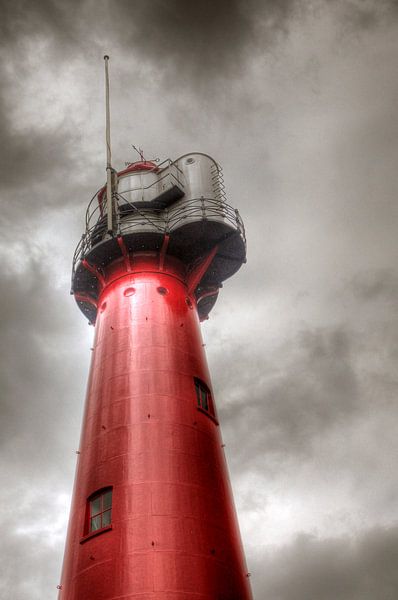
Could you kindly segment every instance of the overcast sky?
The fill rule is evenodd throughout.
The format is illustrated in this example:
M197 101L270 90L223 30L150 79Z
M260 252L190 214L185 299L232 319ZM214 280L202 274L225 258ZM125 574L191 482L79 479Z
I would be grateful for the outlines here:
M394 600L398 597L397 368L398 351L397 274L398 108L398 3L392 0L166 1L122 0L44 1L10 0L1 2L1 94L0 99L2 352L0 441L2 457L0 598L16 600L54 600L60 573L93 332L69 295L71 257L83 229L86 204L105 179L103 54L110 53L113 155L116 169L137 158L131 144L142 147L147 158L174 158L191 151L207 152L223 165L229 203L239 208L247 229L248 262L225 286L203 329L255 600Z

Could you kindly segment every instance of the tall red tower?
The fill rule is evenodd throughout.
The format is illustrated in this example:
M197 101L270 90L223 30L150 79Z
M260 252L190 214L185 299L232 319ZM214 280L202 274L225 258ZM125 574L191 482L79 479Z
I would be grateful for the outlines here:
M200 321L207 318L223 281L236 272L245 260L244 228L238 212L226 203L220 166L207 154L193 153L159 164L141 161L118 173L108 169L108 184L90 202L86 217L86 230L76 250L73 263L72 292L82 312L95 327L95 338L59 596L59 600L248 600L252 597L235 513L215 403L200 330Z

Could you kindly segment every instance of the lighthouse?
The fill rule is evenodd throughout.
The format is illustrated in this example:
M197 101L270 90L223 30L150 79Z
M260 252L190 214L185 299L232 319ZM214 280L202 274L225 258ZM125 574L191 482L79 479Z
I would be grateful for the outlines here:
M62 573L58 600L248 600L252 598L223 447L218 415L201 335L201 321L207 319L224 281L233 275L246 260L245 230L239 213L227 203L220 164L207 154L193 151L176 159L168 159L160 163L141 160L116 173L108 163L108 181L88 204L84 232L73 257L72 292L81 312L96 327Z

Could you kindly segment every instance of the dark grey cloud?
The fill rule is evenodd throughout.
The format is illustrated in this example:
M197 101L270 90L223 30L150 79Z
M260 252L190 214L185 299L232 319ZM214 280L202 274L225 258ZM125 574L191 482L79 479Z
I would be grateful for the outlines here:
M179 94L187 88L196 90L202 100L221 93L226 80L240 77L255 58L264 54L289 31L290 24L312 10L293 0L273 0L244 2L240 0L191 3L180 1L131 2L124 0L99 2L93 7L89 1L61 3L50 0L34 3L19 0L13 3L3 0L2 4L1 45L5 51L6 59L0 67L3 83L3 91L0 100L0 134L3 141L0 156L4 169L4 175L0 184L7 189L17 187L22 179L27 183L53 175L64 176L66 169L76 162L73 151L79 144L78 128L73 129L74 115L66 115L62 125L50 126L44 130L32 124L21 131L16 127L12 111L13 104L18 103L23 92L23 81L35 76L30 67L34 60L35 46L45 39L49 58L54 66L53 75L56 79L58 68L79 57L88 56L97 61L105 49L111 53L115 49L118 61L125 65L122 73L115 62L114 73L119 76L122 87L130 85L131 73L138 68L137 61L150 68L148 76L152 74L162 89L174 89L177 107ZM386 1L380 4L351 2L346 7L347 14L358 20L358 28L365 19L377 21L396 7L395 2ZM255 101L252 94L246 90L241 120ZM46 119L44 100L49 90L42 88L43 110L38 122L41 126Z
M288 485L303 500L336 497L328 539L304 536L283 548L249 548L256 600L389 600L397 596L398 583L392 565L397 549L397 530L376 528L357 537L337 537L334 521L339 510L358 512L367 507L375 524L396 516L397 485L394 473L398 329L395 311L397 280L384 225L392 227L395 202L396 90L389 71L382 69L396 58L387 34L396 19L397 2L300 2L296 1L144 2L48 2L2 2L1 43L5 58L0 65L3 84L0 101L2 219L2 344L0 442L3 458L3 548L7 561L0 595L21 600L51 599L56 593L65 526L57 517L68 509L56 502L71 489L89 355L87 327L68 294L69 257L80 232L77 215L83 220L85 202L100 184L97 132L102 142L102 116L91 108L92 98L102 94L102 54L111 53L114 117L127 128L138 127L144 143L153 118L157 144L175 147L188 143L209 152L216 147L227 166L231 203L237 205L248 223L249 265L224 290L211 322L219 322L208 343L221 421L235 483L254 472L264 489L246 489L245 511L261 530L262 502L275 503L271 485ZM53 90L71 66L65 93L78 98L71 113ZM353 500L348 509L338 494L344 480ZM374 97L359 77L361 73L377 83ZM60 111L57 119L46 119L48 99ZM320 149L311 135L326 122ZM42 89L28 86L43 69ZM368 46L375 48L375 66L368 65ZM316 203L306 202L316 188L319 192ZM136 111L138 99L146 109L145 117ZM329 45L319 42L332 29ZM321 258L336 253L329 265ZM306 530L299 521L291 531ZM341 52L342 63L331 60ZM288 140L281 144L275 131ZM22 105L24 121L17 121ZM268 531L260 532L266 544Z
M393 277L383 270L357 276L354 287L348 285L340 291L339 302L346 306L345 321L336 326L297 331L295 324L292 333L277 341L268 336L266 322L244 341L241 336L232 344L226 342L222 351L213 355L211 362L216 388L216 395L229 462L234 476L238 479L249 473L263 481L265 489L274 482L290 481L289 488L293 496L310 494L327 482L333 489L333 494L342 495L342 504L347 506L358 503L359 511L388 521L395 512L397 483L395 476L391 477L391 461L396 451L394 424L398 416L396 397L398 392L397 369L398 320L395 309L396 293ZM264 500L248 490L244 510L259 510L258 503ZM268 499L273 496L270 490L266 495ZM324 501L320 496L320 512Z
M178 77L179 85L189 84L200 85L211 80L220 83L227 77L237 75L252 56L258 53L260 47L262 53L274 41L279 32L286 30L296 4L294 0L268 0L264 2L251 2L220 0L215 1L207 0L189 3L179 0L165 1L159 0L149 3L132 3L125 0L120 0L115 11L115 3L108 3L109 17L114 19L118 32L123 32L128 48L138 54L142 60L151 62L161 69L166 69L168 77L173 76L173 83Z
M12 598L16 600L40 600L44 598L53 599L57 595L58 573L60 569L59 558L54 550L56 542L55 536L45 529L50 525L55 526L54 522L50 524L48 514L54 514L54 508L63 509L62 505L56 506L51 490L51 485L42 485L41 488L31 489L28 497L24 488L13 487L13 493L4 498L2 504L2 515L0 521L3 532L2 539L2 550L3 558L0 583L0 597L5 598ZM26 522L26 514L34 514L36 527L32 530ZM23 565L23 576L20 570L16 574L16 564ZM15 492L19 494L18 503L15 502Z
M64 507L63 494L69 493L72 484L75 459L74 451L78 444L84 389L81 382L87 369L87 349L79 350L73 302L57 284L57 274L50 266L44 255L34 258L24 257L26 264L21 263L16 252L11 254L15 260L7 265L3 259L0 278L1 298L1 320L0 339L1 355L0 378L0 446L2 458L0 478L5 483L1 495L2 510L0 524L3 534L3 560L0 584L0 596L17 600L36 600L55 597L60 569L60 556L56 549L63 539L64 531L63 513ZM16 565L23 565L23 576L16 573ZM79 354L82 365L75 364ZM69 480L65 487L65 477Z
M390 268L385 268L376 271L372 270L364 273L358 273L351 282L351 289L356 299L360 302L365 302L370 303L380 301L390 304L395 303L398 293L398 274Z
M287 24L294 11L296 0L269 0L265 2L234 0L230 2L226 0L203 0L197 3L189 3L179 0L146 2L122 0L97 2L94 7L90 1L61 3L50 0L45 0L34 4L21 0L12 3L2 0L2 10L3 18L1 27L2 43L14 45L16 40L35 35L45 35L53 44L54 50L61 49L66 53L98 44L98 37L102 36L112 45L119 42L126 51L133 50L143 60L147 59L161 68L168 64L176 72L184 65L184 75L191 80L200 74L203 79L221 76L224 69L237 69L243 58L250 58L250 52L256 49L256 34L261 33L261 51L274 40L278 31L287 29Z
M396 13L398 6L396 0L380 0L379 2L358 0L348 0L350 1L340 2L345 25L349 29L357 31L368 31L373 29L383 21L396 17Z
M318 539L314 536L301 535L291 544L275 552L270 551L259 557L256 567L257 578L253 583L257 598L271 600L361 600L395 600L398 587L398 574L396 568L398 557L398 526L388 528L374 528L355 536L324 539Z
M85 45L96 44L79 36L81 21L78 2L61 3L50 0L36 3L19 0L12 2L4 0L0 3L2 17L0 27L0 46L3 57L0 67L2 86L0 94L0 160L3 168L0 188L13 195L16 205L17 191L30 184L36 185L46 183L56 188L59 180L67 175L76 164L74 152L79 140L79 132L75 125L75 115L62 114L62 98L54 96L53 86L62 72L60 68L84 52L89 53ZM40 89L38 85L33 99L37 106L35 118L21 124L14 109L23 105L29 106L30 94L25 85L38 78L44 60L52 66L51 74ZM59 103L60 117L56 125L48 119L47 109L50 97L53 104ZM31 193L30 199L25 197L26 203L33 207L37 204ZM59 194L53 192L50 204L59 203Z
M341 328L323 330L303 331L277 349L271 347L260 351L255 341L239 351L239 367L230 372L227 365L233 363L233 357L227 352L220 356L215 364L217 384L221 387L220 412L226 439L238 440L230 457L235 469L258 469L263 472L267 468L280 468L280 461L296 461L313 453L315 442L353 418L362 410L359 395L358 375L355 370L352 354L355 335Z
M16 130L10 116L10 112L3 101L0 105L0 137L2 141L0 153L0 159L3 169L3 176L0 183L0 187L5 193L13 195L15 203L16 191L29 184L49 184L50 176L66 177L74 162L72 154L72 148L75 136L66 124L55 129L51 128L45 132L36 131L34 125L23 132ZM33 208L38 208L34 198L25 196L22 203L29 205ZM52 194L53 203L57 194Z
M50 472L55 473L60 469L65 451L73 453L73 447L68 436L74 437L76 445L79 433L79 416L83 399L83 391L79 385L75 386L76 357L81 351L73 345L76 332L72 300L54 287L55 274L44 260L29 260L22 275L11 269L4 271L0 278L2 326L0 336L0 345L2 349L2 358L0 370L0 444L5 462L4 467L13 469L14 473L21 469L29 469L31 475L48 477ZM88 363L85 352L82 364ZM46 464L46 475L42 470ZM52 448L51 456L47 453Z
M13 43L17 38L33 34L42 33L63 38L69 34L77 16L73 9L75 9L79 6L79 2L73 1L66 3L60 3L53 0L43 0L37 3L31 3L27 0L16 0L14 3L7 0L1 0L0 7L3 19L0 28L3 43Z

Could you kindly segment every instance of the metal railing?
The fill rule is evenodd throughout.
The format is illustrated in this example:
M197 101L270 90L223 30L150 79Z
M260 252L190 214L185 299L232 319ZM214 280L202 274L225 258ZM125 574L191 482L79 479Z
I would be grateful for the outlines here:
M215 194L215 198L224 203L226 199L226 194L222 167L216 163L214 163L211 169L212 174L212 178L213 188Z
M115 229L112 236L107 230L107 222L106 203L98 200L103 188L94 195L88 205L85 218L85 230L75 250L73 258L72 275L73 279L77 265L91 250L96 245L112 237L122 236L145 230L165 234L171 234L184 224L205 221L211 221L224 223L237 230L245 243L245 231L243 222L238 211L227 204L222 169L215 161L212 170L212 176L214 199L200 198L186 200L182 199L165 209L142 208L131 202L122 194L118 192L114 193ZM157 172L169 169L163 177L169 176L171 167L175 167L176 176L172 175L181 187L184 187L182 170L177 166L176 162L167 159L155 168ZM159 185L159 179L145 187L141 186L122 192L127 194L132 191L147 190L155 185Z
M119 194L115 195L115 209L117 228L114 237L140 232L144 228L150 226L154 232L158 232L162 234L171 234L186 223L192 222L213 221L228 224L239 233L245 243L245 231L243 222L238 211L226 203L218 200L205 198L183 201L179 201L177 208L158 210L139 208L126 200ZM100 216L98 205L87 212L86 221L86 230L83 234L76 248L73 258L72 278L78 262L86 256L94 246L112 237L107 231L107 222L106 215Z
M183 191L184 187L184 178L183 171L178 166L175 161L171 161L171 159L166 159L161 163L153 167L153 169L145 171L145 175L155 171L158 175L157 179L148 185L141 185L122 190L124 194L137 192L141 192L142 201L144 200L146 192L150 192L157 186L160 190L162 182L168 181L169 185L178 185ZM129 176L128 172L122 177L125 178ZM131 175L137 174L132 171Z

